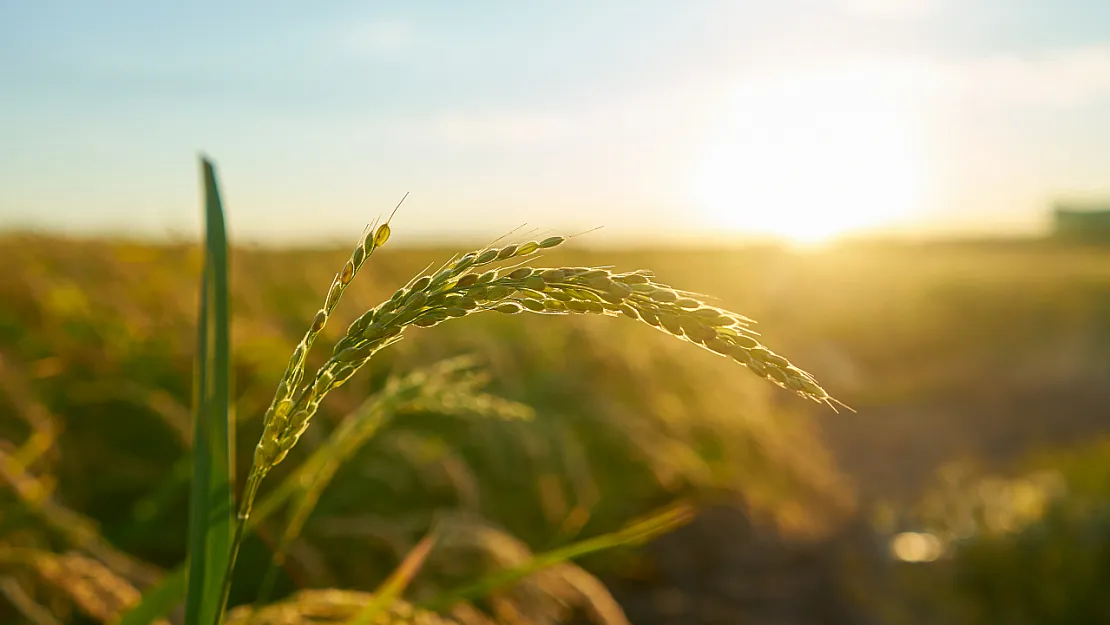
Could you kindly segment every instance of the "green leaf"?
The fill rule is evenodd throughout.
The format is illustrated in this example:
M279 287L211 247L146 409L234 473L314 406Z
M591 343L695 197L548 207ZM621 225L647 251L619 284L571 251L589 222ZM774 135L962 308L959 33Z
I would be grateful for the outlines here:
M492 574L462 587L446 591L419 606L434 611L445 611L461 601L484 597L505 586L518 581L541 570L594 553L622 546L642 544L689 522L695 516L692 506L679 502L617 531L581 541L537 555L526 562Z
M189 523L189 566L186 614L186 625L212 625L221 613L221 594L230 554L233 526L234 505L232 493L233 466L230 423L230 356L227 240L214 169L209 160L201 158L205 195L205 257L201 291L194 390L194 461Z

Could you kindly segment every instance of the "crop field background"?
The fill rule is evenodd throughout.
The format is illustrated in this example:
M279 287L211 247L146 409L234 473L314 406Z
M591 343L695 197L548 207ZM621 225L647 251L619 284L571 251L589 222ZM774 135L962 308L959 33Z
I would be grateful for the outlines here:
M762 382L726 360L628 320L483 315L409 333L324 402L315 421L269 486L276 485L390 377L464 355L488 382L481 390L506 405L482 415L422 404L392 418L341 466L291 545L270 594L275 599L305 588L374 589L436 523L470 528L432 553L405 595L414 601L536 553L618 529L638 516L679 501L694 506L694 520L653 541L586 556L577 563L605 583L632 623L1110 623L1110 315L1110 249L1028 240L931 243L849 243L805 253L771 248L557 250L540 263L654 269L660 280L719 297L719 304L757 319L761 335L857 412L835 412ZM9 564L21 553L57 553L56 560L0 570L0 623L36 622L34 606L47 606L67 622L109 622L185 557L194 346L201 253L198 246L7 234L0 237L0 553ZM235 247L231 269L235 433L242 480L277 378L348 250ZM573 606L582 622L606 622L606 591L577 577L578 570L555 569L477 604L500 622L553 622L552 603ZM373 256L348 292L320 342L330 345L356 316L385 299L420 269L471 248L407 248L400 228L392 245ZM262 522L243 547L231 604L257 597L287 519L281 511ZM327 355L322 347L308 357L314 366Z

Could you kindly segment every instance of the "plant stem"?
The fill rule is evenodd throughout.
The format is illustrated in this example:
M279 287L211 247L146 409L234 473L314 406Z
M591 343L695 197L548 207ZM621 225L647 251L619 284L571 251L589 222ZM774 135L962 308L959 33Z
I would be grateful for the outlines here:
M227 568L222 579L222 588L214 625L220 625L224 617L232 583L232 576L236 562L238 553L258 490L265 473L252 468L246 484L237 516L234 533L230 547Z

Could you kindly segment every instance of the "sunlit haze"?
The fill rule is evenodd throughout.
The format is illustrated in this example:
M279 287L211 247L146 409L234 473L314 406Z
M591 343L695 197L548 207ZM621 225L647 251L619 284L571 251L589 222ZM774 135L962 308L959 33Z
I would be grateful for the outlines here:
M1053 199L1110 197L1110 3L1086 1L939 0L647 3L625 2L367 4L354 2L278 3L8 2L0 11L0 225L81 233L193 236L199 225L195 155L208 152L220 167L234 237L275 242L341 240L411 191L400 222L409 241L488 236L527 223L542 229L581 230L604 225L593 240L715 241L769 237L805 244L858 234L994 234L1039 232Z
M705 211L706 220L727 230L780 237L808 244L864 228L891 225L920 209L923 168L921 149L912 101L897 91L902 80L900 74L863 68L848 72L783 77L751 82L739 88L732 117L724 120L697 173L692 191Z

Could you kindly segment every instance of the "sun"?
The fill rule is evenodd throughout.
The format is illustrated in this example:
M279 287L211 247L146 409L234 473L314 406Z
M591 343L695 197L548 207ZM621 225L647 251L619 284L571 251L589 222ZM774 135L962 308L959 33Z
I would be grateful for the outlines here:
M693 176L692 194L710 226L744 234L775 237L799 244L813 244L860 230L883 227L916 210L921 197L920 152L911 109L898 86L898 77L875 69L747 82L739 89L732 114L714 134Z

